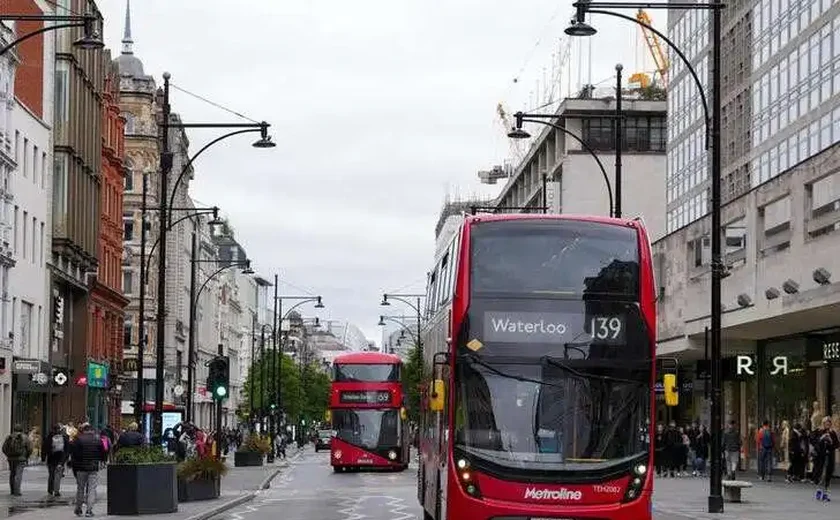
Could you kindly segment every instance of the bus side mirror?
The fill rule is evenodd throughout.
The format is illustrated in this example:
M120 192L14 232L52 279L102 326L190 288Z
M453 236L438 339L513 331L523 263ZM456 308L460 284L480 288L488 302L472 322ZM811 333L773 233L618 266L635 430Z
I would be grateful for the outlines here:
M677 383L677 378L676 374L669 373L663 375L663 386L666 406L671 407L678 406L679 400L679 393Z
M400 412L400 416L403 421L407 420L408 416L407 411L405 407L401 407Z
M325 413L325 421L330 422L331 422L331 412L330 410L326 410Z
M429 403L430 410L436 412L440 412L444 410L445 395L444 397L445 392L444 381L441 379L435 379L433 382L433 387Z

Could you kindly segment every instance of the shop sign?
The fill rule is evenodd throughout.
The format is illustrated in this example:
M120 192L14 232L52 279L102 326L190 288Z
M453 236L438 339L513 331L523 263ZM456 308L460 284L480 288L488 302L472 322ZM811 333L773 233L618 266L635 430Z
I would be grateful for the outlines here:
M13 373L24 374L35 374L40 372L41 361L36 359L15 359L13 362Z
M136 372L138 369L138 362L137 358L123 358L122 370L125 372Z
M109 373L107 365L90 361L89 360L87 367L87 386L91 388L108 388L108 379Z
M827 342L823 343L823 358L825 362L840 362L840 341L834 341L832 342Z
M736 375L741 376L751 376L755 375L755 361L752 356L744 355L738 355L736 358ZM771 376L780 375L788 375L788 356L776 356L771 359L771 365L768 369Z

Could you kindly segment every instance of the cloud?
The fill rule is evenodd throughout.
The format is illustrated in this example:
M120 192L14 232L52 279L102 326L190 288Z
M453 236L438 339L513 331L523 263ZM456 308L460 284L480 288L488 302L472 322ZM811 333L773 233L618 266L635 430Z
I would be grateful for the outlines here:
M250 136L237 137L213 147L196 162L196 177L190 189L201 203L219 205L232 221L240 240L260 271L267 275L279 270L283 279L323 294L329 316L351 320L378 342L381 332L376 326L380 293L407 285L420 292L434 252L434 227L447 192L494 194L499 188L479 186L475 173L504 159L509 149L494 111L497 101L507 101L512 109L524 108L535 82L549 62L572 10L571 1L449 0L310 0L299 2L252 0L146 0L132 3L134 49L150 75L171 71L174 84L254 118L271 122L277 149L252 150ZM633 30L609 20L598 19L599 34L593 41L593 80L609 76L616 61L633 61ZM238 121L237 117L176 90L172 94L173 108L186 121ZM106 19L105 36L110 49L120 52L125 1L97 0ZM190 131L193 151L217 135L210 131Z

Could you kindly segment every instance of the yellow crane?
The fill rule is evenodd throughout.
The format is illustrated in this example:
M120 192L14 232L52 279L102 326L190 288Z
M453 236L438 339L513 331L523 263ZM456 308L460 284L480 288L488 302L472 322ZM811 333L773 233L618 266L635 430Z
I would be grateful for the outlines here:
M655 72L658 76L658 82L654 77L654 83L658 83L662 88L667 88L669 66L670 66L669 60L661 42L657 35L644 26L640 26L643 37L654 62L656 68ZM630 76L629 81L632 83L638 83L643 89L651 84L651 78L645 73L639 72ZM653 23L650 17L642 8L636 14L636 20L647 26L652 26Z

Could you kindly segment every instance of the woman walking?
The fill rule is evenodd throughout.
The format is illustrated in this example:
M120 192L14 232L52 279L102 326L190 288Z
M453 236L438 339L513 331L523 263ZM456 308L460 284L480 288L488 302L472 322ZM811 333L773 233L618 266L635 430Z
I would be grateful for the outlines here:
M818 483L818 488L815 495L815 500L830 501L829 490L832 477L835 467L835 452L840 446L840 441L836 432L832 431L832 422L830 416L825 416L822 421L821 427L818 433L818 438L816 448L816 456L819 462L814 466L820 468L820 474L814 476L814 480Z

